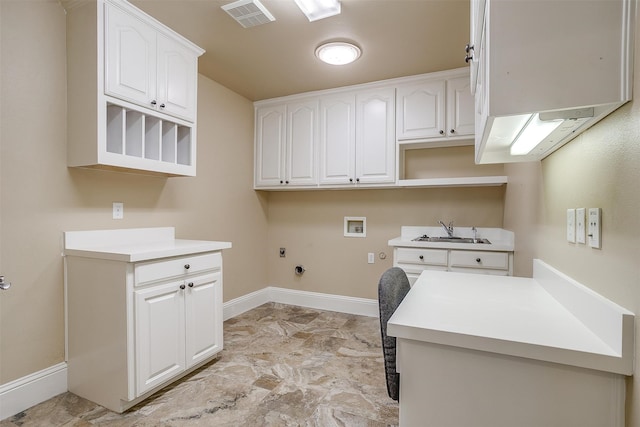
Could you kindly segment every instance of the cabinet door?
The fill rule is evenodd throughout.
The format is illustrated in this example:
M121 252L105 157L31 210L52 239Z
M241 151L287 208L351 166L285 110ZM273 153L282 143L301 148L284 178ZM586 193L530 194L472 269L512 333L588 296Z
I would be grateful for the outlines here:
M223 335L222 327L223 323L222 302L222 278L221 273L213 274L187 281L186 306L186 362L188 368L221 351L223 347Z
M184 281L179 281L135 291L135 351L137 388L136 395L138 396L185 370L185 310L184 295L185 291L180 288Z
M316 160L317 124L318 116L318 103L316 100L290 104L287 105L286 167L286 181L293 185L317 185Z
M356 99L357 106L356 115L356 178L359 183L391 183L395 181L395 130L394 126L395 110L395 92L393 88L358 93Z
M447 131L450 136L456 136L473 135L475 130L475 112L474 97L471 93L470 86L470 81L466 76L447 80Z
M445 136L445 81L432 81L430 82L421 82L398 87L397 94L397 139L402 140L441 137Z
M156 99L156 32L148 25L111 4L105 4L105 93L146 107L152 107L151 102Z
M285 104L281 105L265 107L257 109L256 114L256 123L255 174L255 187L263 187L278 186L284 183L285 175L284 170L286 109Z
M349 184L355 182L355 118L356 114L355 107L355 96L351 94L325 97L320 100L320 174L319 180L321 184Z
M157 43L157 108L165 113L181 117L190 121L195 121L196 110L197 62L197 57L180 44L158 33Z

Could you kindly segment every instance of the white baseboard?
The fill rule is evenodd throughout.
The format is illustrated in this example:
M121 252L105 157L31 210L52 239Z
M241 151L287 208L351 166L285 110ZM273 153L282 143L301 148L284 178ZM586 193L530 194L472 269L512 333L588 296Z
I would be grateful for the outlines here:
M267 287L262 289L226 302L223 306L223 319L227 320L266 303L274 302L324 310L374 317L379 315L377 300L303 291L274 287ZM0 420L3 420L50 398L67 391L67 364L63 362L48 368L0 386Z
M319 293L304 291L294 290L270 286L263 289L229 301L224 304L223 315L225 320L236 316L268 302L274 302L324 310L333 311L366 316L371 317L379 317L378 300Z
M3 420L16 414L28 408L51 398L68 390L67 383L67 364L63 362L48 368L13 381L0 386L0 420Z

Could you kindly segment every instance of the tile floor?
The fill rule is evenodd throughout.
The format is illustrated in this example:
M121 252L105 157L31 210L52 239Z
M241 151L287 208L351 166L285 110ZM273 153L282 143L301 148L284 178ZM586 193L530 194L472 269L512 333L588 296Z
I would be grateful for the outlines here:
M362 427L394 426L398 424L398 404L387 397L378 319L340 313L269 303L229 320L224 323L225 348L214 361L156 394L123 414L117 414L70 393L65 393L0 422L0 427L21 426L61 426L70 427L99 426L130 427L163 426L240 426L247 427L270 426L337 426Z

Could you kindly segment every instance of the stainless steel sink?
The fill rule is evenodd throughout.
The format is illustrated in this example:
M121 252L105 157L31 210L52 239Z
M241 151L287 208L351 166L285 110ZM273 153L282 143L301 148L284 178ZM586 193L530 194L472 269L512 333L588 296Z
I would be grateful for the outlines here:
M487 239L481 238L476 239L472 238L454 237L430 237L423 235L412 240L415 241L436 242L457 243L461 243L484 244L488 244L492 243Z

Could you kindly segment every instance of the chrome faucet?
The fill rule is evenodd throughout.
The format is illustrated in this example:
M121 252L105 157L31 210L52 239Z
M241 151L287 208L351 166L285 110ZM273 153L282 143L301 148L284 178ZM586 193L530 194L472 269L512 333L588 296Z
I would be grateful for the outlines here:
M450 222L448 226L442 221L440 219L439 223L444 229L446 232L449 238L452 238L453 236L453 229L454 231L453 225L453 221Z
M473 236L474 234L473 241L475 243L477 243L478 239L477 238L477 229L474 225L472 228Z

